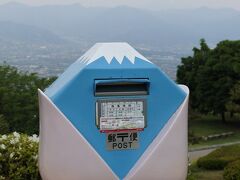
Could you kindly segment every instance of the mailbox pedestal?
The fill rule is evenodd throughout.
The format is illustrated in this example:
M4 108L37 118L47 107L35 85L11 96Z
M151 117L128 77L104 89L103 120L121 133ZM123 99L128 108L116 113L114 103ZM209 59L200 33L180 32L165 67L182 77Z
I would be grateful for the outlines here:
M185 179L187 175L188 158L187 137L188 101L189 91L186 86L177 84L166 76L159 68L126 43L97 43L66 70L45 92L39 91L40 125L39 166L41 177L47 180L104 179Z

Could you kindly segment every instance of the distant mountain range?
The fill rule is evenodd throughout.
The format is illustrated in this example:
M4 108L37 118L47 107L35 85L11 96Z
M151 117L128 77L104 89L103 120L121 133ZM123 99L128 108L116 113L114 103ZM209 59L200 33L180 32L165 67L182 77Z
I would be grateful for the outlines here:
M51 32L47 30L37 27L31 25L27 25L10 22L5 21L1 21L3 22L0 22L0 43L2 42L11 44L18 43L22 43L41 44L62 44L67 41L62 39L58 36Z
M55 43L60 43L65 41L69 41L93 43L99 41L126 41L134 44L145 45L150 47L173 46L180 46L197 44L200 38L204 38L210 43L215 43L224 39L240 39L240 12L232 9L216 9L202 8L186 10L147 11L123 6L114 8L87 8L78 4L68 5L29 6L17 3L10 3L0 6L0 39L8 39L12 40L16 39L20 41L43 41Z

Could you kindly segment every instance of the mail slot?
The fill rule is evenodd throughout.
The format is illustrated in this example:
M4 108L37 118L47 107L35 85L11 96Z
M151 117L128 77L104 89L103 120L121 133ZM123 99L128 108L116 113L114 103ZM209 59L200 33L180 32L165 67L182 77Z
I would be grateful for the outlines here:
M129 80L120 79L116 80L96 80L95 83L95 96L125 96L144 95L148 95L149 93L149 81L148 79L138 80Z
M43 180L88 179L102 179L106 180L123 179L177 179L181 180L186 179L188 163L187 130L188 88L183 85L178 85L172 80L157 66L127 43L97 43L66 69L64 73L58 77L56 81L44 91L39 90L40 126L39 169Z

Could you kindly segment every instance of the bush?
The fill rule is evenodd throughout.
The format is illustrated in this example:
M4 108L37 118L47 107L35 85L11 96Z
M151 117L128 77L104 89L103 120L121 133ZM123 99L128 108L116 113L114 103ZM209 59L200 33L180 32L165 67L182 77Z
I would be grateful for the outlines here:
M3 115L0 114L0 132L4 134L9 132L9 124L8 123L3 116Z
M22 180L29 179L33 180L40 179L37 162L38 162L38 143L39 139L38 139L37 135L29 136L15 132L14 133L7 135L0 135L0 179L15 179Z
M195 144L198 144L201 139L201 137L196 136L193 131L188 131L188 140L189 144L193 144L191 145Z
M210 170L221 170L228 164L228 160L223 159L211 158L200 158L197 162L198 167L201 168L207 169Z
M224 171L223 176L225 180L239 180L240 178L240 160L235 161L233 162L228 164L224 169Z
M226 166L231 162L235 161L236 159L240 159L240 145L234 145L230 146L222 147L201 158L197 161L197 166L200 168L202 168L210 170L223 170L225 166Z

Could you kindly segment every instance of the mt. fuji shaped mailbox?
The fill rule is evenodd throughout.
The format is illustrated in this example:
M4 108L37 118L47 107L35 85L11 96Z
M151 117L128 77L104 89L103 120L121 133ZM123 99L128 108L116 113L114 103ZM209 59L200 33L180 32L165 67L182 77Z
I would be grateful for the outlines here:
M140 54L127 43L97 43L65 71L45 92L39 91L40 117L40 133L39 166L41 175L44 180L82 180L99 179L103 180L124 179L186 179L188 161L187 154L187 118L189 89L185 86L176 84L171 80L155 65Z

